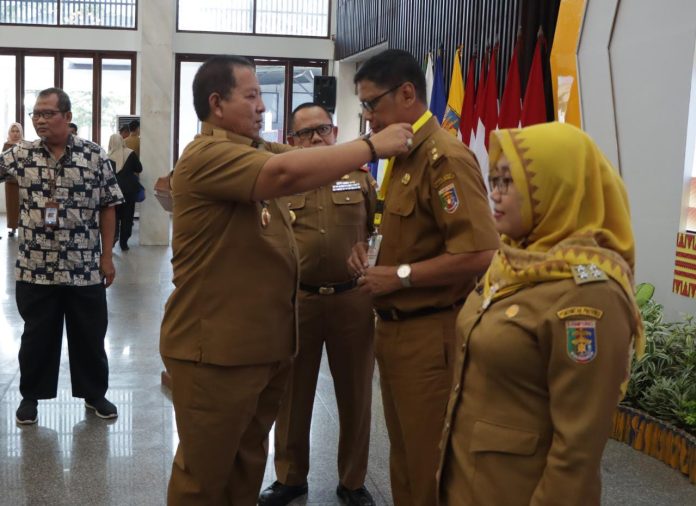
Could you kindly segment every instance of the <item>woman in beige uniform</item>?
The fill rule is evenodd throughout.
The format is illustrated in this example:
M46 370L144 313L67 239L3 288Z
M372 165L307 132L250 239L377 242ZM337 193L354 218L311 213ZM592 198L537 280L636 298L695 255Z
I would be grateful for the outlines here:
M10 229L8 236L13 237L18 226L19 216L19 189L17 181L13 178L8 178L5 182L5 189L7 220L7 228ZM12 123L9 128L7 140L4 145L2 151L9 149L16 144L23 140L23 130L20 123Z
M496 131L491 137L490 164L494 216L503 244L478 288L469 297L457 319L458 353L442 442L443 453L438 479L440 504L452 506L600 505L600 459L610 432L612 416L626 379L631 349L643 351L642 325L633 295L634 243L625 188L620 178L591 139L580 130L567 124L549 123L522 129Z

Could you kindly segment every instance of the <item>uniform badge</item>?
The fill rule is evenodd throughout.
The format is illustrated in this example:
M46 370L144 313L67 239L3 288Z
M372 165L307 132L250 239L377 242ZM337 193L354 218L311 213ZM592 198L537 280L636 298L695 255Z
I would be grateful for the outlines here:
M596 308L585 306L572 306L560 310L556 313L558 318L562 320L567 319L571 317L585 316L586 317L588 316L598 320L602 318L603 314L602 310Z
M401 182L403 185L408 185L411 179L411 177L409 173L407 173L402 177Z
M451 183L443 187L438 190L438 193L442 207L446 212L451 214L455 212L459 205L459 199L454 185L455 184Z
M575 281L578 285L592 282L605 281L609 279L606 273L594 264L581 264L579 265L573 265L571 268L572 273Z
M296 221L297 217L295 212L293 210L289 210L290 222L292 224Z
M578 363L587 363L593 360L597 352L596 329L596 320L572 320L566 322L567 353L572 360Z
M515 304L513 304L506 309L505 314L508 318L514 318L519 312L519 305Z

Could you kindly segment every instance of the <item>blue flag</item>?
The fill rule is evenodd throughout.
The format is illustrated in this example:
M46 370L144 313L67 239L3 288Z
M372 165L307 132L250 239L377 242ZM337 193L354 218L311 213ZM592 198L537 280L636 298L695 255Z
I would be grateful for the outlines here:
M434 80L429 110L437 117L439 125L442 123L447 101L444 84L443 69L442 54L440 50L438 53L435 65Z

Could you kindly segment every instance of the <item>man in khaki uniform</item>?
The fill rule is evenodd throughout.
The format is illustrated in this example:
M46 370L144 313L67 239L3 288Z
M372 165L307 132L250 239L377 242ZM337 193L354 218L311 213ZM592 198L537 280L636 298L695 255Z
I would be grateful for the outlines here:
M336 146L278 153L292 148L264 142L258 137L265 109L252 62L242 57L217 56L202 64L193 81L193 98L197 115L203 123L202 132L187 146L177 164L173 179L173 262L175 288L166 305L161 330L160 352L172 378L172 394L180 443L174 461L168 493L169 505L256 505L267 454L267 437L288 378L290 360L296 348L295 296L297 285L297 256L287 208L280 205L274 198L307 190L328 183L379 155L404 153L412 135L410 125L400 124L367 142L361 140Z
M307 492L307 477L309 469L310 429L315 392L323 348L325 344L334 383L340 422L338 459L339 481L337 493L347 504L365 506L375 504L364 485L368 458L370 429L372 381L374 366L373 334L374 322L370 297L357 289L356 279L348 269L346 261L356 240L365 241L372 229L376 198L373 180L366 167L354 171L328 185L282 199L289 209L300 257L300 290L298 294L299 352L293 363L290 379L275 426L275 462L277 481L263 491L259 499L260 506L282 506ZM292 132L289 136L289 144L306 148L336 144L337 127L333 126L331 114L319 104L307 103L299 106L293 111L290 121Z
M133 120L128 124L129 136L125 138L125 146L134 151L140 159L140 120Z
M375 267L368 267L366 246L357 244L349 262L354 271L360 273L359 285L374 296L377 319L375 351L380 370L382 396L391 446L390 469L393 498L397 506L431 506L435 501L435 475L439 457L438 446L452 375L454 325L457 311L474 285L474 278L485 270L498 246L498 235L494 227L480 170L474 157L467 147L440 127L427 109L425 94L425 78L417 61L406 51L388 50L368 60L354 76L365 117L375 133L394 123L404 121L413 124L414 137L411 151L390 161L379 193L386 197L379 231L383 237Z

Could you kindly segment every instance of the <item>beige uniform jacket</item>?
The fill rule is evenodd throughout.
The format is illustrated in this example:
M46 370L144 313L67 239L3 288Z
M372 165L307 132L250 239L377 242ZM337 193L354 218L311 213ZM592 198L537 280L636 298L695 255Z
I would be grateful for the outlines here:
M455 254L498 249L499 242L480 169L472 153L463 143L441 128L435 118L431 118L415 133L412 151L396 158L388 186L383 219L380 229L383 238L377 264L391 266L422 261L447 253ZM471 281L444 287L414 287L375 298L375 306L379 309L395 309L409 311L425 307L446 307L465 297L473 286L473 277Z
M611 279L578 285L572 279L536 285L494 302L483 312L479 289L472 292L458 317L455 371L441 447L445 448L439 489L441 504L489 506L587 506L600 504L600 459L610 432L612 416L619 398L621 383L626 376L630 341L635 329L630 303L620 286Z
M298 278L297 251L286 206L275 200L255 202L250 199L259 172L272 153L293 149L279 144L262 144L204 123L201 132L186 148L176 166L173 177L173 264L175 288L166 305L161 329L160 350L164 357L227 366L270 363L290 358L296 352L296 323L295 300Z
M372 218L375 208L376 196L372 176L364 170L355 170L333 183L314 190L280 199L294 215L293 229L300 254L300 278L302 282L313 286L350 281L353 277L348 268L347 260L354 244L367 239L367 232L373 228Z

